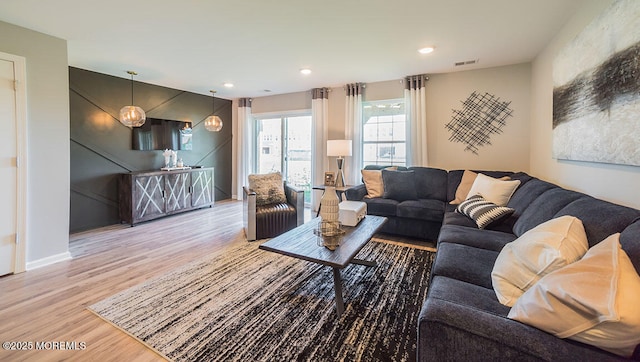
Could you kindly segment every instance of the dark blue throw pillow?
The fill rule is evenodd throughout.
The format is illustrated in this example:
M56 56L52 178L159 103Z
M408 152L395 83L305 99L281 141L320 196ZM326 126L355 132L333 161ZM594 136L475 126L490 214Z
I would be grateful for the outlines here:
M414 200L418 199L415 183L414 171L398 171L382 170L382 174L384 189L384 198L391 199L399 201Z

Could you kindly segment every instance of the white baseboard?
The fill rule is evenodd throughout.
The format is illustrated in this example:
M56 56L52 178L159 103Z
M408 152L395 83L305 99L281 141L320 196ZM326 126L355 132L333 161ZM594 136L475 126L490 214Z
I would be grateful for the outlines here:
M54 255L33 261L27 262L26 265L26 270L31 270L35 269L56 263L62 261L68 260L72 258L70 252L65 252L58 254Z

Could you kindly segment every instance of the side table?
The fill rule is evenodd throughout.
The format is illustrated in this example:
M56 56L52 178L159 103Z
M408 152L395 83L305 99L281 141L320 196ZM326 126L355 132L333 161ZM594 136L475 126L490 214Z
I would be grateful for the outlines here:
M342 187L335 187L335 190L337 194L340 201L343 201L343 194L350 188L354 186L352 185L346 185ZM326 185L316 185L311 188L314 190L322 190L324 195L324 193ZM321 206L319 203L318 210L316 216L317 217L320 213Z

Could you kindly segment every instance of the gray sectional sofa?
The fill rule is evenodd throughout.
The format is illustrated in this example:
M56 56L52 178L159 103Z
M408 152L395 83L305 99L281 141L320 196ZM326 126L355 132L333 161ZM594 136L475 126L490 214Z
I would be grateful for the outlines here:
M593 361L624 360L621 357L592 346L567 339L561 339L536 328L507 318L510 308L499 303L492 286L491 272L501 249L527 231L544 222L563 215L571 215L580 219L584 226L590 248L614 233L621 233L620 243L640 275L640 211L594 198L588 195L566 189L523 173L479 171L493 177L509 176L522 182L506 205L516 210L510 217L497 225L480 230L471 219L454 211L456 206L447 203L453 199L464 170L448 171L429 168L413 167L416 187L422 188L420 196L427 197L414 200L367 199L363 184L345 193L348 199L365 201L371 214L387 216L390 220L383 232L437 240L437 253L432 269L428 294L420 313L418 323L417 360L424 361L516 360L521 361ZM640 345L631 358L640 360Z

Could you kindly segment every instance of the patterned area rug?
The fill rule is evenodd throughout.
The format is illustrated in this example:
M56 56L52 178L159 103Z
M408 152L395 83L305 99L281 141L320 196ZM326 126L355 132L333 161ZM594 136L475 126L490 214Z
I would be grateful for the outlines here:
M345 311L339 320L336 316L331 268L257 249L259 243L246 243L216 258L194 262L162 276L131 288L89 307L94 313L147 345L168 359L176 361L285 361L302 360L327 361L415 361L417 318L422 304L426 297L429 275L434 254L430 251L375 241L367 244L357 258L377 261L377 267L351 265L342 270ZM304 279L320 268L309 280Z

